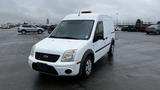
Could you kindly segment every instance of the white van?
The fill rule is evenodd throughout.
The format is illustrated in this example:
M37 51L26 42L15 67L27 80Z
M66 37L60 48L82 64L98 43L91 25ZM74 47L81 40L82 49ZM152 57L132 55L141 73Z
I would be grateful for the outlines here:
M94 62L95 63L107 53L108 53L109 56L112 56L114 51L115 38L115 34L113 21L112 18L106 15L100 14L96 14L89 12L82 12L78 14L72 14L65 17L61 22L49 36L32 47L31 53L29 57L29 61L28 62L31 68L41 73L46 74L60 76L75 76L79 75L85 78L89 77L92 72Z

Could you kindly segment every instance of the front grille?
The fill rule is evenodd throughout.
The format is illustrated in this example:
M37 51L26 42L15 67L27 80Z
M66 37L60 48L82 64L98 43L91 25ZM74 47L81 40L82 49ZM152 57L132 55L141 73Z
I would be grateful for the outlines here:
M50 62L55 62L59 59L60 55L49 54L36 52L35 58L38 60L40 60Z
M55 68L46 64L40 63L34 63L33 62L32 67L34 70L46 73L56 75L58 75L58 73L55 69Z

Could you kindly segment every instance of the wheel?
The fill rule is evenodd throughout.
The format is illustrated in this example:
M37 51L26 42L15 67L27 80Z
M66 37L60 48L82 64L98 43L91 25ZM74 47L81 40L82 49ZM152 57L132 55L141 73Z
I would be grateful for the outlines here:
M48 34L52 33L50 32L52 31L48 31Z
M160 34L158 33L160 32L156 32L156 35Z
M21 32L22 34L26 34L26 30L22 30Z
M158 33L154 32L152 33L155 35Z
M108 53L108 56L111 57L114 55L114 44L112 43L110 47L110 49Z
M147 32L145 33L148 35L151 33Z
M38 34L42 34L44 32L42 30L38 30Z
M93 64L93 60L91 56L88 56L82 64L83 64L82 67L83 65L82 69L82 73L81 77L85 79L86 79L92 74Z

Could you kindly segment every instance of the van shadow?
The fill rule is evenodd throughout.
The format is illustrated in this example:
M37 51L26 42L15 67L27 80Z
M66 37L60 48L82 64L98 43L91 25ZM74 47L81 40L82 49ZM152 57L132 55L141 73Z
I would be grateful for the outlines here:
M94 64L93 74L97 72L101 71L101 69L106 68L104 69L111 70L112 70L114 65L114 57L108 57L108 55L106 55L103 57L98 61Z
M113 66L113 57L109 58L111 57L104 56L103 58L99 60L95 65L94 63L93 74L95 76L91 76L90 78L86 80L78 77L59 77L44 75L39 74L35 77L38 77L36 78L33 86L33 90L48 89L53 89L53 88L57 89L62 88L60 89L67 88L73 88L71 87L78 88L84 88L83 84L86 83L87 83L88 80L90 81L91 80L95 78L96 78L96 72L100 72L99 71L101 72L101 69L108 68L109 71L112 70Z

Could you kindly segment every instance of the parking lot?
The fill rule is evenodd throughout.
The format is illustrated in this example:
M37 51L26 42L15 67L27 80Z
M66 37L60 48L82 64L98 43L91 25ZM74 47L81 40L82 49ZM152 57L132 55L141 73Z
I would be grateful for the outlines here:
M146 35L145 33L131 32L122 32L120 31L116 32L116 38L115 55L113 59L108 58L107 55L101 60L95 64L93 75L87 80L83 80L71 77L62 77L40 76L39 73L34 71L29 67L27 62L31 47L36 43L49 35L47 33L41 34L37 34L33 33L25 35L21 35L16 32L16 30L0 30L0 90L56 90L61 90L65 89L70 90L123 90L160 90L159 82L160 84L160 35Z

